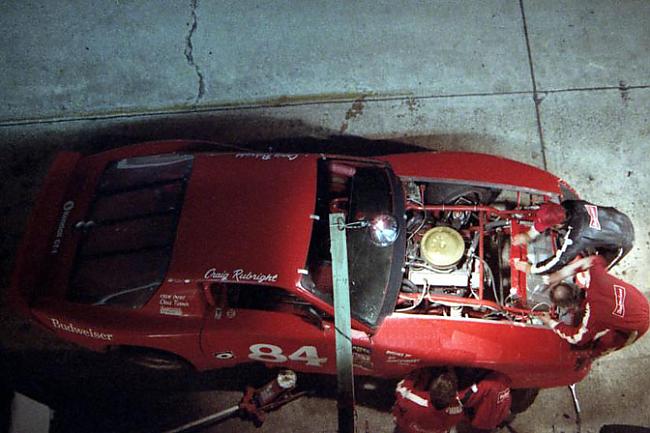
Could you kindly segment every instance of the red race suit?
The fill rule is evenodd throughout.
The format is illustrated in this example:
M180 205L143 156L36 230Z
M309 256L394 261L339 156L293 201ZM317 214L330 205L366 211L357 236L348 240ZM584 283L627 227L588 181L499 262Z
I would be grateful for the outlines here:
M590 269L577 275L576 279L579 285L584 286L586 295L581 305L582 317L580 323L573 326L551 320L550 325L559 336L572 344L585 347L592 342L595 356L619 349L645 334L650 324L650 308L647 298L635 287L607 273L605 258L596 255Z
M408 433L446 433L463 419L470 420L472 426L479 429L489 430L495 428L509 415L511 403L510 388L510 380L504 375L495 372L489 374L486 378L468 388L457 393L455 401L447 408L440 410L435 409L430 402L427 387L428 383L413 373L398 384L396 390L396 402L392 409L392 413L399 432Z

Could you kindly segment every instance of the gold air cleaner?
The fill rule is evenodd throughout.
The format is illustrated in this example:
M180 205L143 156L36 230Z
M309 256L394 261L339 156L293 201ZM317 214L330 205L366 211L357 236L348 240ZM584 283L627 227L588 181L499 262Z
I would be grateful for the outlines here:
M433 228L426 232L422 239L420 247L421 253L425 260L435 268L443 269L447 269L459 262L464 253L465 247L464 241L461 235L457 231L449 227L442 226Z

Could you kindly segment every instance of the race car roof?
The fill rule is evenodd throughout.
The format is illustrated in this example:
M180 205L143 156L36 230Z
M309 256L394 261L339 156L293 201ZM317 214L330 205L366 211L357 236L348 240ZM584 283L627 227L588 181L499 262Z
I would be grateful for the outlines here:
M207 280L261 284L293 288L300 277L297 271L305 266L313 221L310 217L315 208L316 193L317 155L251 154L200 154L196 157L179 224L168 279L187 280Z

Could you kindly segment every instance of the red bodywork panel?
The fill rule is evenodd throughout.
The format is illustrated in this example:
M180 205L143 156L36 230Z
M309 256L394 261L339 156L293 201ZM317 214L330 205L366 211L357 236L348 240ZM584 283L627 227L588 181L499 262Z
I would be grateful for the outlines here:
M271 367L287 367L299 371L336 374L332 306L302 286L301 280L306 271L317 198L317 163L324 155L238 154L209 153L221 145L203 142L180 140L139 144L83 158L78 154L64 153L54 162L37 202L17 258L9 296L14 307L60 337L97 351L119 346L134 346L158 349L179 355L199 369L224 368L247 362L261 362ZM99 177L110 162L126 158L169 153L193 153L193 169L186 188L170 262L163 282L143 307L133 309L68 302L65 297L82 233L72 227L89 213ZM355 374L383 377L402 377L414 368L435 365L453 365L498 370L510 376L515 387L547 387L565 385L581 380L588 373L588 363L578 371L574 368L580 355L547 328L525 322L525 311L512 308L502 312L520 317L513 321L393 312L374 330L353 320ZM392 155L375 159L374 163L390 166L401 179L423 179L503 186L549 196L559 196L559 178L529 165L487 155L454 152ZM282 290L297 303L270 309L232 306L224 286L236 283L271 292ZM484 288L480 285L481 300L430 296L432 302L459 301L473 308L501 309L494 301L482 300ZM319 321L299 307L308 303L321 313ZM513 224L513 234L522 228ZM481 215L480 235L485 224ZM418 208L409 202L407 209ZM512 252L525 257L524 251Z
M295 287L300 278L299 269L304 269L311 235L312 219L316 197L316 156L302 156L296 159L276 158L270 161L252 157L213 154L197 156L178 229L175 251L168 277L175 280L185 279L242 282L256 281L282 287ZM281 246L283 253L278 255L274 246Z
M426 178L444 181L469 182L479 185L510 186L525 190L538 191L554 194L560 194L559 184L562 180L545 171L533 166L504 158L486 154L466 152L448 152L428 153L409 153L385 156L379 159L389 162L397 175L401 177L420 179Z

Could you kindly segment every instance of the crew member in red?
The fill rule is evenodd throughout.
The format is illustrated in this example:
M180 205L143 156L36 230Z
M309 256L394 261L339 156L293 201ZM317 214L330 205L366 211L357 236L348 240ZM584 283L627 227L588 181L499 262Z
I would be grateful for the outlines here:
M530 270L532 274L547 274L557 271L569 263L580 254L584 255L592 254L597 250L605 251L612 256L608 261L619 260L632 248L634 240L634 228L629 218L623 213L611 207L597 206L583 200L567 200L559 204L549 202L541 204L537 212L532 226L528 232L517 235L513 240L513 245L521 245L534 239L542 233L550 229L560 230L564 232L561 245L553 256L531 266L524 262L517 264L517 269L524 271Z
M550 277L552 298L562 292L572 292L576 290L561 281L575 274L575 283L586 291L580 305L580 322L574 326L554 321L547 312L541 316L542 321L549 326L562 338L574 345L593 349L592 356L600 356L630 344L646 333L650 324L650 307L647 299L638 289L608 273L605 259L600 256L589 256L575 261Z
M463 420L469 422L473 432L489 432L504 421L510 413L511 400L509 378L497 372L490 373L483 379L458 392L458 379L453 369L447 368L440 370L424 369L413 372L396 386L396 401L392 413L396 424L395 433L446 433Z

